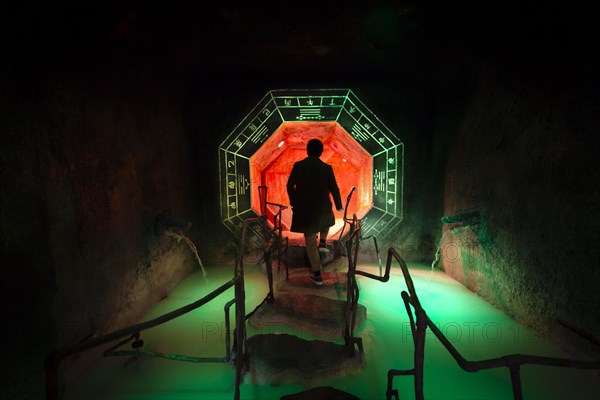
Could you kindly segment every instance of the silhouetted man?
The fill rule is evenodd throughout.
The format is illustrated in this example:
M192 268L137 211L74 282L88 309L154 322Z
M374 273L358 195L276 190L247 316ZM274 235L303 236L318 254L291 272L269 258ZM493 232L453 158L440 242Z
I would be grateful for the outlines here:
M335 219L330 198L331 193L338 212L343 210L341 198L332 167L319 159L324 149L321 141L317 139L311 139L307 144L307 151L308 157L295 163L288 179L287 188L290 204L293 209L291 231L303 233L304 235L306 249L311 267L310 280L317 285L323 285L321 273L322 266L318 250L327 251L326 240L330 227L335 224ZM317 248L317 233L321 234L319 248Z

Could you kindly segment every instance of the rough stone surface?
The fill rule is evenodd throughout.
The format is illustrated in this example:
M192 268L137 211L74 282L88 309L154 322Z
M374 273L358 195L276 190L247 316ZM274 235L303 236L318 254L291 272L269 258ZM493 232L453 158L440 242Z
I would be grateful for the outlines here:
M471 100L465 111L449 155L446 176L445 215L452 215L461 210L479 207L481 223L469 229L460 229L445 235L442 245L442 262L446 272L538 334L558 343L576 357L600 356L600 330L598 284L600 280L600 269L596 267L600 256L598 219L589 217L596 214L600 198L598 175L600 168L599 157L587 155L589 148L598 148L598 112L598 97L586 89L586 73L572 80L572 86L568 87L555 81L552 75L518 71L511 67L500 72L497 67L487 66L484 73L480 74ZM443 231L450 231L453 227L450 223Z
M334 388L330 386L320 386L303 391L298 393L287 395L280 397L280 400L360 400L358 397L347 392Z
M317 293L324 297L346 299L347 275L345 272L332 272L322 271L323 282L323 286L317 286L309 280L310 271L307 269L300 272L291 273L288 280L281 280L275 284L275 292L287 292L291 291L299 293Z
M264 303L248 321L251 326L260 331L272 329L282 330L289 333L301 333L305 336L317 339L331 340L343 337L345 323L346 301L335 300L309 293L282 292L276 295L274 304ZM355 328L359 328L366 318L367 310L363 305L358 303Z
M348 270L348 258L344 256L340 256L333 259L328 263L323 264L323 270L325 273L332 272L344 272Z
M247 382L255 384L268 384L275 385L292 383L301 384L308 387L337 377L358 374L363 368L363 359L356 350L352 356L345 346L325 341L317 340L307 341L294 336L285 334L277 335L269 335L256 335L248 338L248 348L250 364L246 377Z
M334 340L342 337L345 325L347 273L339 270L347 270L347 257L337 256L332 261L325 265L322 274L324 282L322 286L317 286L309 280L309 269L292 269L288 280L282 273L274 276L281 278L274 283L274 294L275 300L273 304L265 303L249 319L249 325L261 332L283 332L303 335L316 339ZM366 318L367 310L363 305L358 304L356 317L355 328L359 328Z
M287 257L288 267L293 269L296 268L306 268L309 264L308 258L306 254L306 250L304 246L304 239L300 240L290 241L287 250ZM338 245L328 244L329 252L325 254L321 255L321 261L323 265L330 263L340 256L339 247Z

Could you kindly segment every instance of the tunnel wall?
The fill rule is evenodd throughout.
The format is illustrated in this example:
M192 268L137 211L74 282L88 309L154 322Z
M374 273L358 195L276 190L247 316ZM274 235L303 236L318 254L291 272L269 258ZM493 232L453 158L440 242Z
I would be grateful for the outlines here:
M3 85L2 95L11 100L3 102L3 124L1 217L3 257L3 294L11 305L7 313L9 335L16 338L18 344L3 354L13 362L4 380L16 379L23 384L2 386L7 398L43 398L43 364L50 350L104 334L137 322L146 311L169 293L171 289L198 266L192 251L182 242L155 232L155 221L194 221L194 179L180 110L172 106L180 103L171 89L160 84L149 85L138 70L124 71L126 76L112 76L111 68L87 65L88 69L73 68L45 70L41 76L15 68ZM85 365L87 353L69 363L68 376ZM197 241L195 226L187 233Z
M480 220L477 225L449 223L443 225L442 266L447 273L543 337L558 343L566 350L580 356L600 355L599 319L600 299L597 294L600 271L598 267L600 225L595 217L600 199L598 183L598 157L593 155L598 146L597 128L600 122L598 88L594 70L584 64L562 68L526 68L521 64L497 66L484 63L476 75L474 88L458 121L454 125L457 134L450 143L445 178L444 215L452 216L465 210L478 209Z

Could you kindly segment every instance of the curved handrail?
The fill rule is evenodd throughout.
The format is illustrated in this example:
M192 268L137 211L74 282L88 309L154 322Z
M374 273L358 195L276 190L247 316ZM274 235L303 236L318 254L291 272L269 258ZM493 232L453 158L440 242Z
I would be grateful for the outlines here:
M139 340L139 332L158 326L199 308L217 297L233 286L235 290L235 303L236 327L234 336L235 358L235 388L234 399L239 399L240 395L239 386L241 382L241 374L245 362L246 334L245 323L246 319L245 310L245 299L243 257L247 240L247 233L249 225L255 223L264 223L266 216L244 220L242 227L242 238L239 252L236 256L236 265L234 273L234 277L207 295L196 301L148 321L136 324L75 345L68 345L52 351L45 359L46 395L46 400L56 400L60 399L63 383L59 372L62 362L69 356L122 339L128 338L107 350L108 355L121 355L113 350L133 339ZM140 352L143 354L184 361L202 362L227 361L231 360L231 353L227 347L225 358L210 358L192 357L154 352ZM228 310L232 300L226 304L225 309ZM229 338L226 338L226 346L229 346ZM227 310L225 316L228 325L228 315ZM129 354L128 351L121 354Z
M75 354L113 342L117 340L135 335L142 331L152 328L172 320L198 308L209 302L239 282L240 278L238 274L231 279L209 294L194 302L167 313L159 317L118 330L75 345L66 346L56 349L49 354L45 361L46 385L46 398L49 400L59 399L61 383L58 371L64 359Z
M344 209L343 221L344 223L340 232L338 241L339 239L341 241L347 224L350 225L350 229L349 233L351 236L356 227L360 220L357 217L356 213L353 214L352 218L347 218L348 207L356 187L353 186L350 192L347 197L346 202ZM381 275L382 271L381 258L379 254L379 249L376 237L372 234L365 237L358 237L358 241L362 241L372 237L374 244L379 267L379 276L367 273L357 272L362 275L385 282L389 279L389 268L388 271L387 278L383 281Z
M343 219L344 223L340 232L339 239L340 240L342 239L346 224L353 220L348 218L347 217L348 206L349 204L356 187L352 186L350 193L348 195L346 200L346 204L344 208L344 212Z
M362 339L354 337L354 330L355 326L358 300L360 293L356 280L355 274L358 251L360 243L360 225L354 213L354 225L356 229L350 234L346 244L346 248L348 259L347 286L346 291L346 304L345 315L344 338L346 347L350 350L352 355L354 351L354 344L358 345L361 356L362 354Z
M269 251L273 248L277 248L278 272L281 268L282 251L284 254L284 262L286 266L286 280L289 275L287 257L287 248L289 241L288 237L283 237L282 212L289 207L282 204L267 201L268 187L264 185L257 186L258 187L261 216L265 216L264 224L262 228L265 240L269 241L269 236L277 239L275 243L269 243ZM267 225L269 224L267 210L267 205L278 207L278 211L273 214L272 229ZM272 287L272 277L270 274L269 279L270 284ZM272 289L269 297L273 298Z
M600 360L574 360L561 358L518 354L505 355L494 358L474 361L465 359L427 315L420 303L412 279L405 262L394 249L390 248L388 252L387 266L394 258L400 266L407 286L408 292L402 290L401 295L407 311L413 336L414 350L414 368L410 370L396 370L392 369L388 371L387 399L391 399L392 395L398 398L397 390L392 390L392 380L394 376L413 375L415 380L415 397L419 400L423 399L423 382L424 350L426 329L429 328L452 356L461 368L468 372L476 372L482 370L503 367L510 369L514 399L522 399L522 388L520 376L520 367L526 364L551 366L584 369L600 369ZM414 310L414 317L411 309L411 305Z
M356 274L371 278L382 282L386 282L388 281L390 277L390 273L391 269L392 259L389 254L391 252L395 253L395 251L391 247L388 251L388 258L387 258L385 271L383 276L379 275L372 274L365 271L360 270L356 270ZM405 263L404 266L406 267Z

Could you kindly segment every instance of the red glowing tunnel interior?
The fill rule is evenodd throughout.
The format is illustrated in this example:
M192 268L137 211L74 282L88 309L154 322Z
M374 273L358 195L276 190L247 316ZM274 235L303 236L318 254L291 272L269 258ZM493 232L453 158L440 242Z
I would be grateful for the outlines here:
M306 144L312 137L323 141L324 149L321 160L332 165L340 191L344 207L352 187L356 188L348 208L348 218L355 212L360 219L372 208L372 158L337 122L286 122L276 131L250 159L250 173L252 185L252 209L260 215L260 202L258 192L258 185L268 186L267 201L289 206L282 214L282 222L284 233L288 238L301 235L289 232L292 215L286 189L287 180L294 163L307 157ZM330 230L330 237L334 236L343 226L343 212L335 212L337 222ZM271 214L278 209L271 206L266 213Z

